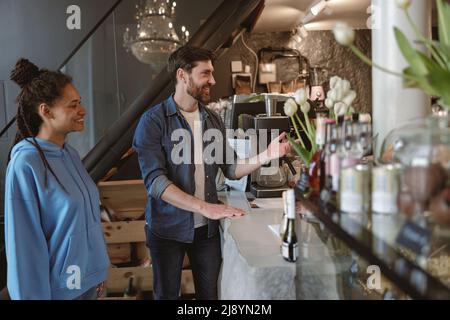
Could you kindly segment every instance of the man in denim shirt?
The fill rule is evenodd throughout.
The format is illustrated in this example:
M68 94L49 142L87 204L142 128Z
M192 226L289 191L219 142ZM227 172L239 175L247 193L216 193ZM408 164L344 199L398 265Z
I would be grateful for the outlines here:
M175 84L175 93L166 100L147 111L142 117L136 130L133 145L138 154L143 178L149 196L146 211L146 229L147 243L152 257L154 295L155 299L177 299L180 291L181 275L184 254L188 255L192 269L197 299L218 299L217 282L222 259L220 243L219 220L226 217L237 217L246 214L242 210L218 203L215 180L219 166L228 179L238 179L249 174L271 160L283 156L291 150L288 143L280 142L285 135L281 135L270 144L267 150L249 160L236 160L236 155L227 142L224 126L219 116L205 107L210 99L210 89L215 83L213 75L213 53L205 49L185 46L180 48L169 57L168 70ZM221 146L208 156L206 151L211 150L210 145ZM233 161L225 161L225 155L233 155ZM210 138L208 133L212 133L215 139Z

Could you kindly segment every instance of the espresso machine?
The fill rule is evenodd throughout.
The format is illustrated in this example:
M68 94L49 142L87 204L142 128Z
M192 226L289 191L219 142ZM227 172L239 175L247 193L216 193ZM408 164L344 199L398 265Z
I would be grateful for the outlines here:
M283 132L290 132L290 118L277 112L277 104L285 101L288 97L274 94L267 94L264 101L265 107L265 113L253 115L243 114L243 130L254 129L257 144L253 143L252 145L255 149L257 155L266 149L270 142ZM251 175L249 187L251 193L258 198L264 198L281 197L283 191L288 190L287 176L282 165L285 161L294 176L296 171L286 156L279 159L273 160L269 163L263 166Z
M327 118L329 111L326 107L324 103L326 97L324 88L328 79L328 73L327 69L319 66L315 66L310 68L310 87L309 98L312 109L314 112L314 118L321 114Z
M317 100L321 101L325 100L325 98L324 85L328 78L328 72L325 68L317 66L314 66L310 68L310 91L309 98L312 102Z

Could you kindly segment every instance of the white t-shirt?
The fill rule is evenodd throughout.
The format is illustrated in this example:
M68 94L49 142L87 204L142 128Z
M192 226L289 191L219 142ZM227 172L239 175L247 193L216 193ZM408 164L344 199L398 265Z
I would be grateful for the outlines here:
M195 192L194 196L199 199L205 200L205 175L203 159L203 146L202 127L202 123L200 119L200 113L198 107L195 111L191 112L186 112L180 109L180 111L188 123L191 129L193 135L194 151L194 156L195 172L194 176L195 184ZM197 228L203 226L207 224L207 219L202 215L200 213L194 212L194 227Z

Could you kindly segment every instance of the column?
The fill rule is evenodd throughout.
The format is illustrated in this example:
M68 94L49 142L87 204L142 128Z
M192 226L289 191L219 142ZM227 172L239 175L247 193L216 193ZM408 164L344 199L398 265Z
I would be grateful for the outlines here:
M402 79L393 75L388 74L373 67L372 72L373 99L373 133L378 135L376 153L378 157L383 140L391 130L400 126L413 119L426 117L431 112L430 105L430 97L419 89L403 88ZM372 58L375 63L383 66L390 70L401 73L408 64L403 57L395 39L393 28L398 27L410 41L418 40L403 11L396 6L396 0L372 0L373 7L372 52ZM431 37L431 1L413 0L408 11L420 31L427 37Z

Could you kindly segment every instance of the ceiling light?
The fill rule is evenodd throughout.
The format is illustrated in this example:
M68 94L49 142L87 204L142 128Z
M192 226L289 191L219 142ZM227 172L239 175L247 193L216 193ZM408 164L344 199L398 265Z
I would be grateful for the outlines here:
M185 44L189 39L189 32L184 25L181 29L181 36L179 37L174 26L176 2L169 3L172 0L146 0L135 6L137 10L135 17L137 21L136 30L134 33L128 27L124 34L124 46L134 54L138 60L144 63L149 64L157 70L165 64L168 56L180 46Z

